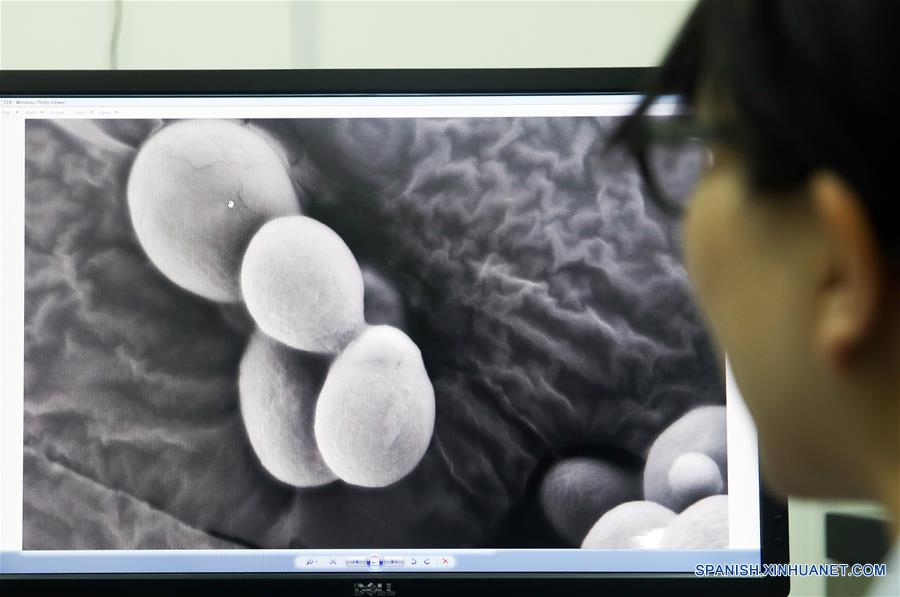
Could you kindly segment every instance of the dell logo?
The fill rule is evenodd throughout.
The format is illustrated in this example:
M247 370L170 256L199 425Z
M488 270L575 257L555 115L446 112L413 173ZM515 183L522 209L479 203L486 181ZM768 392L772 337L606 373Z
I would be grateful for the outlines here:
M391 583L376 583L371 582L367 583L354 583L354 597L391 597L396 595L395 591L392 590Z

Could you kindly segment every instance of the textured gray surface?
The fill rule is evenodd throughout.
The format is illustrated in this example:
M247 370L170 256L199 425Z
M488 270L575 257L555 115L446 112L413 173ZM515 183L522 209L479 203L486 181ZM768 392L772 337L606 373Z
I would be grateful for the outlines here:
M29 546L55 548L62 540L68 549L151 549L163 545L173 548L210 549L240 547L188 526L166 513L149 506L146 502L82 476L67 467L52 462L27 446L24 451L24 464L31 474L25 487L24 500L25 516L29 523Z
M695 405L723 402L715 361L686 290L685 274L673 252L672 234L645 205L636 175L615 160L596 157L611 120L542 119L282 121L256 122L284 144L304 212L337 230L356 256L385 274L404 297L406 331L421 349L436 394L435 436L421 464L400 482L383 489L359 489L339 482L315 489L295 489L271 478L255 459L239 416L236 370L248 336L215 305L177 288L154 269L137 243L125 207L124 188L135 149L161 121L56 122L28 121L26 131L25 444L30 455L25 467L26 488L46 486L49 463L63 472L51 492L26 492L24 547L202 547L223 536L238 545L281 547L493 545L513 509L524 500L537 464L578 446L611 445L642 458L661 429ZM98 492L144 504L123 518L112 499L74 501L60 495L84 480ZM158 512L201 535L154 532Z

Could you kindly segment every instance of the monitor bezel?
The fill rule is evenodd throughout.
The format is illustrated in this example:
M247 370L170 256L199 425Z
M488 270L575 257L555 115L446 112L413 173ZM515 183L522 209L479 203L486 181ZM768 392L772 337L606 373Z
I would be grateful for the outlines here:
M527 95L643 93L654 77L654 68L545 68L537 69L355 69L155 71L10 71L0 72L0 97L217 96ZM355 583L389 583L398 597L424 594L457 596L468 591L489 591L505 595L547 595L560 590L572 595L605 589L616 594L668 596L672 594L782 596L789 594L789 577L700 578L690 574L653 573L645 574L579 573L399 573L330 573L138 574L3 574L0 581L4 594L70 594L77 591L112 594L187 591L193 593L221 592L247 594L264 589L267 595L294 594L299 589L318 595L352 595ZM760 529L762 564L788 563L787 504L767 493L760 481Z

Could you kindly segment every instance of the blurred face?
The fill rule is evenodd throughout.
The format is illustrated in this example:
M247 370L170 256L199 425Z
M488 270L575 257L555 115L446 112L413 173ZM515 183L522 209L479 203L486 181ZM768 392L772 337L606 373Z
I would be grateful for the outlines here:
M755 196L748 188L739 157L725 148L713 148L713 164L700 181L686 215L684 225L685 258L694 291L720 345L725 350L743 396L757 424L765 474L776 492L804 495L850 496L860 494L865 483L854 470L859 455L849 443L860 437L861 420L845 398L844 382L833 370L816 345L822 318L830 268L822 233L807 197L801 195L778 197Z

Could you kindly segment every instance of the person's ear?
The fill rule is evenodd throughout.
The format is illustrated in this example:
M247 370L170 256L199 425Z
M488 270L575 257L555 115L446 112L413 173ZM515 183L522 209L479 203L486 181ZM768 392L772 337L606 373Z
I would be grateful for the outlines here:
M842 367L846 366L877 330L886 289L886 273L874 229L859 195L844 179L830 172L817 172L810 179L809 190L812 206L823 234L826 252L826 269L821 290L821 307L817 322L816 337L817 350L834 366Z

